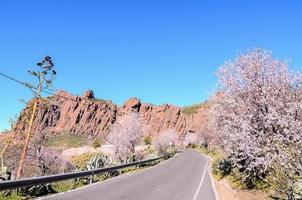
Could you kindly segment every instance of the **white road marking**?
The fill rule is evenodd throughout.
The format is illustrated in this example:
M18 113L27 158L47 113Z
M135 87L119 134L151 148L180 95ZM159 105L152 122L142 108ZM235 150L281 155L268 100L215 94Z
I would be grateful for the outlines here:
M204 169L203 174L200 181L199 185L195 194L192 200L196 200L201 188L202 184L204 180L205 175L207 171L208 165L208 157L206 157L207 160L206 165Z
M212 187L215 195L215 199L218 200L220 200L218 193L216 189L216 188L213 177L211 172L212 166L212 162L210 157L208 156L207 156L210 161L210 163L208 167L208 172L210 176L211 182Z

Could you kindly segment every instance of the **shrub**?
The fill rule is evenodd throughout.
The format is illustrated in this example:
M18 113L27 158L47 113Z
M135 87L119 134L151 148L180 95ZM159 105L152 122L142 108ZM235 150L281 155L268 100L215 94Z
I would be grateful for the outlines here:
M178 138L176 131L172 129L168 129L158 134L158 136L154 139L153 144L155 148L159 155L163 155L164 154L169 152L167 151L175 150L176 144L177 146Z
M230 160L229 160L225 158L221 158L223 159L218 159L214 160L213 164L212 165L212 173L220 178L222 178L230 174L232 170L232 166Z
M144 139L144 144L147 145L151 145L152 141L151 136L146 136Z
M224 177L230 174L232 169L231 161L228 159L224 158L220 160L218 160L216 167L218 169L216 169L218 173L219 173L221 177Z
M96 149L97 148L101 147L101 142L100 144L99 140L95 139L92 144L92 147Z

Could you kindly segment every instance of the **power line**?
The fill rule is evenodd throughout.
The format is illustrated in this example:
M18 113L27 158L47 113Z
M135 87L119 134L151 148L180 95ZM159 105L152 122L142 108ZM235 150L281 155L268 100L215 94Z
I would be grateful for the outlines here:
M27 87L32 87L30 85L24 82L20 81L16 79L1 72L0 71L0 75L6 78L18 83Z
M37 88L30 84L17 79L13 77L8 75L1 72L0 73L1 76L6 78L17 83L22 85L31 89L37 90ZM57 91L56 90L52 90L52 89L47 88L42 90L41 91L41 92L54 96L56 96L62 98L66 100L68 100L72 101L77 102L75 99L64 96L54 93L52 93ZM88 105L87 102L82 102L86 105ZM87 101L85 98L84 101ZM53 91L53 92L49 92L52 91ZM48 90L50 91L47 91Z
M0 75L6 78L22 85L26 87L28 87L32 89L37 89L37 88L26 82L21 81L16 79L17 78L14 78L11 76L5 74L1 72L0 71ZM47 88L43 90L56 91L51 89L49 89L51 88Z

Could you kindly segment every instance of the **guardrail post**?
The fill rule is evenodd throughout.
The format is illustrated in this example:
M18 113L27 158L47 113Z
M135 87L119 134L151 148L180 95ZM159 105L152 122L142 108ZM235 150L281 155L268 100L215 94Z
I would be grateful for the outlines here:
M94 175L90 175L89 178L89 184L92 184L93 180L92 182L93 176Z

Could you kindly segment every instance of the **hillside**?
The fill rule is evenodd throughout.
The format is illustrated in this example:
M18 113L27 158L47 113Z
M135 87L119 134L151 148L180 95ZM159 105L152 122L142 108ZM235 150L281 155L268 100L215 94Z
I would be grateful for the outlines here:
M169 128L176 130L181 138L185 132L198 132L201 126L204 116L205 107L197 105L190 107L183 108L168 104L159 105L159 106L141 102L138 98L132 98L126 101L122 106L118 106L111 101L107 101L95 98L93 92L89 90L85 92L82 96L75 96L63 91L59 91L56 95L45 98L40 104L39 107L34 125L34 134L74 134L91 136L92 138L97 137L104 139L108 133L110 126L115 123L117 118L125 114L132 112L137 112L141 118L145 135L149 135L153 136L162 131ZM21 113L17 123L21 124L21 121L29 121L23 118L29 118L29 114L32 106L32 101L30 101ZM25 130L27 125L26 123L22 122L21 129Z

